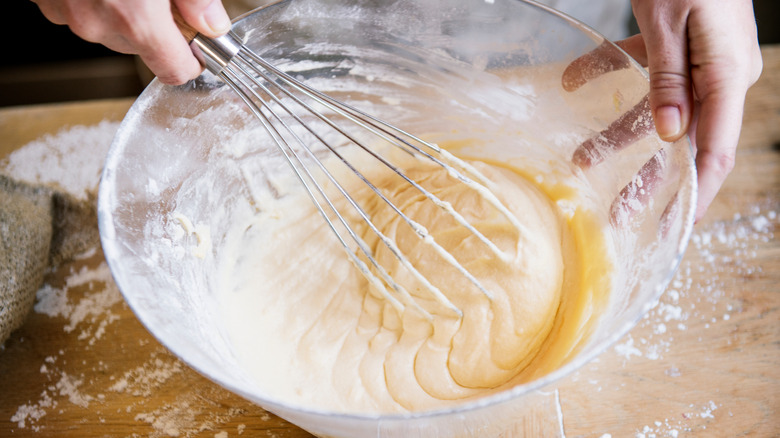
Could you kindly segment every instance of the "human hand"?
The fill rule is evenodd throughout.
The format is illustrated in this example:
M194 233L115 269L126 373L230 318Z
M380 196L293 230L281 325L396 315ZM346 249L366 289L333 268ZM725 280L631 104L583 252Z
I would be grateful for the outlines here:
M123 1L101 0L33 0L47 19L54 23L68 25L75 34L88 41L102 44L117 52L139 55L146 65L165 84L178 85L198 76L203 69L175 24L171 10L171 0L127 0ZM185 21L207 37L216 37L226 33L230 28L230 20L220 0L173 0Z
M676 141L687 133L696 152L699 189L696 220L701 219L732 168L741 126L745 95L749 87L755 83L763 69L752 5L750 0L734 0L719 2L708 0L631 0L641 33L616 44L650 71L650 91L648 97L599 135L600 142L613 149L622 148L651 131L629 131L626 126L635 126L632 114L641 114L640 107L649 105L659 136L666 141ZM619 56L612 56L605 45L571 63L564 75L563 87L572 91L594 77L609 71L629 67ZM587 167L600 154L592 138L575 151L574 162ZM601 60L594 64L595 57Z

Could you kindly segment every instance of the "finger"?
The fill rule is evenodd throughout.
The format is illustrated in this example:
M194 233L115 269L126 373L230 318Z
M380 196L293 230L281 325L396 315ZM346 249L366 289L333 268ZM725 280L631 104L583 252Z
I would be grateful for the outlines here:
M654 196L654 192L660 181L660 174L664 167L664 162L666 154L665 150L661 149L646 163L642 167L632 180L621 190L616 198L613 202L610 209L610 221L615 226L624 226L630 223L631 218L645 209L650 203Z
M176 6L187 23L205 36L213 38L223 35L230 30L231 24L228 14L222 4L221 0L173 0Z
M48 20L55 24L62 25L67 25L66 15L63 9L64 7L63 2L55 0L32 0L37 5L41 12L46 18Z
M56 24L67 25L74 34L86 41L102 44L110 49L123 53L135 53L133 46L123 33L129 26L124 16L108 4L100 3L85 5L77 1L59 0L34 0L43 14L48 20Z
M642 213L646 208L651 206L655 203L661 201L655 192L663 181L663 171L665 167L666 151L662 148L644 165L634 177L620 192L611 205L610 210L610 223L615 227L627 227L633 224L635 216ZM678 219L682 210L680 202L679 190L671 196L659 218L657 234L661 239L665 239Z
M572 162L584 169L595 165L603 161L606 157L647 136L653 131L653 125L650 115L649 98L645 96L642 100L597 135L583 142L575 151L572 158Z
M138 47L138 54L146 65L157 77L163 84L174 85L180 85L196 77L202 72L203 68L192 52L190 46L175 26L172 23L155 35L155 40L159 38L160 42L155 44L154 39L147 44Z
M193 54L188 42L175 24L169 2L152 1L138 2L129 9L120 6L118 14L124 17L127 28L119 33L129 40L129 43L145 64L158 78L161 82L171 85L180 85L196 77L201 73L202 67Z
M736 150L742 121L743 93L731 89L725 92L709 95L701 103L696 134L696 143L697 147L696 158L699 188L696 215L697 220L701 219L728 175L734 167Z
M643 2L637 7L649 9L636 14L639 26L644 36L650 80L650 102L657 132L664 141L675 141L685 135L690 124L693 102L687 41L687 11L683 2L672 2L664 7L655 7L655 2Z
M701 219L733 167L741 128L745 96L748 88L754 83L760 74L762 65L752 5L750 1L726 2L723 7L709 8L699 7L691 11L688 23L692 65L692 77L698 101L697 125L690 131L695 141L699 191L696 215L697 220ZM712 32L713 26L727 23L731 33Z
M661 239L665 239L669 234L681 213L682 209L680 202L679 192L675 192L671 199L667 204L659 219L658 228L658 235Z
M570 92L575 91L589 81L610 72L627 68L631 65L626 55L615 48L617 46L642 65L646 66L646 54L644 42L641 33L623 40L612 43L605 41L595 49L577 58L569 64L562 74L562 85L565 90Z
M576 90L589 81L605 74L609 72L626 68L630 65L628 58L610 42L605 41L595 49L577 58L569 64L562 74L562 85L565 90L571 92Z
M647 67L647 52L645 43L642 34L638 34L631 37L615 42L615 44L623 50L643 67Z

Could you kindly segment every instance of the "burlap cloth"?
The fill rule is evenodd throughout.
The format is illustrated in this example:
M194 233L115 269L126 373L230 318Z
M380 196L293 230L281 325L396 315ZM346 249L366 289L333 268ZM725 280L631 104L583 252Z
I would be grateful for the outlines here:
M29 185L0 174L0 235L2 242L0 249L0 346L4 343L12 331L20 327L35 302L36 293L42 284L46 270L70 259L78 253L95 246L99 243L96 208L94 200L80 201L68 194L51 187Z

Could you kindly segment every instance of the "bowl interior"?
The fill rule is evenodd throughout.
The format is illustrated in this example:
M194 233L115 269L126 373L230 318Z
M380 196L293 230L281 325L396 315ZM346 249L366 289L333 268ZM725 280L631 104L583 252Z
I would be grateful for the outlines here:
M675 271L692 229L695 200L695 170L688 140L665 144L651 132L598 164L572 175L609 225L617 263L609 308L575 358L552 374L488 398L439 411L387 416L339 414L295 406L268 396L241 368L216 311L220 261L234 215L253 209L250 188L269 185L269 178L288 173L289 167L261 127L226 85L206 72L200 78L182 87L167 87L154 80L129 111L110 150L99 191L99 223L105 255L120 290L141 321L169 349L208 378L317 434L342 436L401 435L420 430L446 435L453 431L485 431L487 422L500 430L504 408L517 415L528 395L592 359L628 331L656 301ZM556 177L569 170L577 145L595 136L643 100L649 88L644 70L586 26L535 3L515 0L398 0L369 2L350 0L294 0L280 2L244 16L235 23L234 31L257 53L322 91L407 130L440 143L460 144L457 154L507 162L519 168L533 169L544 177ZM571 61L600 47L607 52L601 57L620 60L621 68L596 77L572 92L562 88L562 75ZM210 242L199 242L182 229L181 216L208 230ZM638 179L646 181L645 189L636 189Z

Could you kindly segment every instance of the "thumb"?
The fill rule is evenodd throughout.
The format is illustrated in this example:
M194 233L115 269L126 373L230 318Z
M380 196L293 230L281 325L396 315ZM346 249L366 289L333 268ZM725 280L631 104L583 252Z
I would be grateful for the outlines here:
M687 38L687 11L675 11L656 6L653 11L648 11L648 14L637 14L637 18L646 48L650 84L649 101L658 134L664 141L675 141L685 135L691 122L693 107L693 98ZM685 3L671 2L672 6L665 6L672 9L675 4ZM644 2L645 8L655 2ZM640 21L640 17L646 19Z
M231 26L230 18L220 0L174 0L175 5L178 9L185 21L199 32L208 37L214 38L222 35L228 32Z

